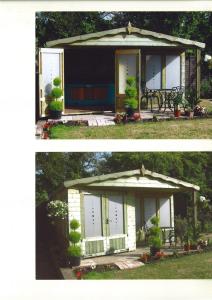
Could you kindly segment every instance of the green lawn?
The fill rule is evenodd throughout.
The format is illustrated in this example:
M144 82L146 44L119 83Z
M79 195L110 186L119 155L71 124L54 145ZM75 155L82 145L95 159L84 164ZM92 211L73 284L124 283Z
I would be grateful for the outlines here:
M196 254L185 256L179 258L165 259L165 260L143 266L136 269L99 272L93 271L87 274L82 278L89 279L212 279L212 252L205 252L207 253Z
M204 119L182 120L163 121L157 122L131 123L130 124L101 127L73 126L58 125L51 128L50 133L50 138L53 139L155 139L153 138L162 139L208 139L212 137L212 118L202 118Z

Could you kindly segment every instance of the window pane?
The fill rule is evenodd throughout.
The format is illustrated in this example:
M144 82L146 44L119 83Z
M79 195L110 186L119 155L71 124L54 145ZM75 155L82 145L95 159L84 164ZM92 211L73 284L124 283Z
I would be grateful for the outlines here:
M161 56L159 55L147 55L146 58L146 84L147 88L152 89L160 89L161 87Z
M152 226L151 222L150 221L153 216L156 216L156 199L154 198L145 198L144 201L144 217L145 223L148 228Z
M172 88L178 86L180 86L180 56L173 55L170 55L166 56L166 88Z
M110 235L121 234L123 233L123 216L124 218L123 211L123 198L124 197L116 195L118 196L109 196L109 221L110 231Z
M84 202L85 222L85 237L93 237L102 236L102 225L101 206L101 200L100 196L92 195L84 195Z
M163 227L170 227L170 203L169 199L165 198L161 198L160 201L160 226Z
M126 81L127 77L132 76L134 76L136 79L136 55L134 54L121 54L117 57L119 57L119 94L125 94L126 85Z

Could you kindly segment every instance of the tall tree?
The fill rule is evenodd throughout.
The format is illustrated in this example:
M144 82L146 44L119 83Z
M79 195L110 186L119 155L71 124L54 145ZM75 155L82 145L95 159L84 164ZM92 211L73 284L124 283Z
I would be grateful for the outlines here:
M108 12L48 12L38 12L36 15L36 37L37 47L43 47L47 41L61 38L65 38L78 35L104 30L110 28L110 19L107 18Z
M93 170L93 165L96 164L96 159L94 153L84 153L76 152L72 153L50 152L36 153L36 203L39 204L45 201L48 201L50 194L62 184L64 180L69 179L75 179L83 177L89 176Z

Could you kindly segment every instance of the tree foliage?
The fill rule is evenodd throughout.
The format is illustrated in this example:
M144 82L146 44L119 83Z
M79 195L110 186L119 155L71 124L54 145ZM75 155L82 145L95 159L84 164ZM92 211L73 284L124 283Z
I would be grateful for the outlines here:
M209 152L128 152L116 152L112 153L108 152L102 153L82 153L78 152L68 153L51 153L37 153L36 158L36 193L37 203L47 201L52 192L62 184L64 180L81 178L96 175L107 174L113 172L117 172L131 170L141 168L143 163L146 169L179 179L187 181L191 183L199 185L201 189L201 194L212 200L212 154Z
M204 152L203 153L197 152L126 152L116 152L111 154L105 153L105 157L103 157L100 161L97 169L99 174L106 173L123 171L141 168L143 163L146 169L156 172L179 179L187 181L191 183L199 185L203 194L211 199L212 199L212 154Z
M115 28L127 26L128 22L130 21L134 27L177 36L188 39L191 39L206 43L206 52L211 52L212 50L211 42L212 30L212 13L208 11L203 11L199 12L38 12L36 15L36 26L37 46L44 46L46 41L78 35Z
M36 154L36 203L39 204L42 202L47 201L53 192L67 179L75 179L83 177L89 176L90 172L90 168L92 169L93 164L95 160L94 154L90 153L79 153L77 152L71 153L51 152L49 153L44 152Z

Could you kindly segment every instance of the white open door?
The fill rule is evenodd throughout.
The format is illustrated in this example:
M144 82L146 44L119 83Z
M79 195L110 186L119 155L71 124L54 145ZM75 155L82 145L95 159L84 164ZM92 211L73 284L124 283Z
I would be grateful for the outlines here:
M61 86L64 92L64 50L62 49L48 48L40 48L39 51L39 111L40 117L46 116L45 112L48 104L48 99L51 93L52 88L53 84L53 79L56 77L60 77L62 81Z

